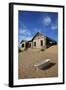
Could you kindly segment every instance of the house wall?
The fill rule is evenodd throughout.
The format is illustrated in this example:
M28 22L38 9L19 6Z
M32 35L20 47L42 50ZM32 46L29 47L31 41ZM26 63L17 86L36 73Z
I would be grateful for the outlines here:
M23 45L24 43L24 47L21 46L21 50L25 50L26 48L26 42L22 42Z
M38 36L34 38L33 43L33 48L44 48L45 50L46 46L46 37L44 36ZM43 46L41 46L41 39L43 42ZM34 46L34 42L36 42L36 46Z
M30 48L32 48L33 44L32 46L32 42L28 42L31 44Z
M32 41L28 42L29 45L26 47L27 42L25 41L21 43L24 44L24 47L21 48L21 50L24 50L28 48L41 48L39 49L44 48L45 50L46 46L46 37L41 35L39 35L35 37ZM41 47L41 39L43 41L43 45ZM34 46L34 42L36 42L36 46ZM30 46L30 44L31 44L31 45Z

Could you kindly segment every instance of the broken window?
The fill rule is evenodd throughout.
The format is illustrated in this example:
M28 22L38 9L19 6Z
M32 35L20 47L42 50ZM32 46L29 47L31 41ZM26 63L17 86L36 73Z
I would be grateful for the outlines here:
M43 46L43 40L41 40L41 46Z
M22 44L22 47L24 47L24 44Z
M36 42L34 42L34 46L36 46Z

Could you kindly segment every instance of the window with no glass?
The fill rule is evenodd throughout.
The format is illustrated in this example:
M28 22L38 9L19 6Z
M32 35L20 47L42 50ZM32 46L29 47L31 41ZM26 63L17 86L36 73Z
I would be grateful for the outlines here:
M22 44L22 47L24 47L24 44Z
M43 40L41 40L41 46L43 46Z
M34 46L36 46L36 42L34 42Z

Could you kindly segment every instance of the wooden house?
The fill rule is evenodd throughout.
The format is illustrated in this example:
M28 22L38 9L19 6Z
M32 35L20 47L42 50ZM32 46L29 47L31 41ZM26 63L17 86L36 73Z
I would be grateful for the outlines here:
M57 44L57 42L43 35L43 34L39 32L32 38L33 39L29 41L23 40L21 42L22 46L22 50L29 49L27 48L32 48L45 49L55 44Z

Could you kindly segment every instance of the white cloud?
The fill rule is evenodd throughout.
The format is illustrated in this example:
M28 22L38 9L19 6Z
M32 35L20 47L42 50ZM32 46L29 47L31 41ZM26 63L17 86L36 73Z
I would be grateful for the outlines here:
M22 35L23 36L19 36L21 42L21 40L26 40L27 40L27 41L32 39L32 36Z
M47 17L44 17L43 22L44 25L49 26L50 25L52 21L50 17L49 16L45 16Z
M19 32L19 34L25 34L26 33L26 29L20 29Z
M57 25L52 25L51 28L53 30L57 30L58 26L57 28Z
M26 41L27 39L27 41L32 39L32 37L24 37Z
M25 30L26 27L22 21L20 21L20 28L24 28Z
M19 31L19 35L26 35L31 36L31 32L27 29L20 29Z
M30 31L31 30L25 29L20 29L19 32L19 41L24 40L31 40L32 39L32 35Z
M58 28L58 22L57 19L55 23L51 25L51 29L53 30L57 30Z

